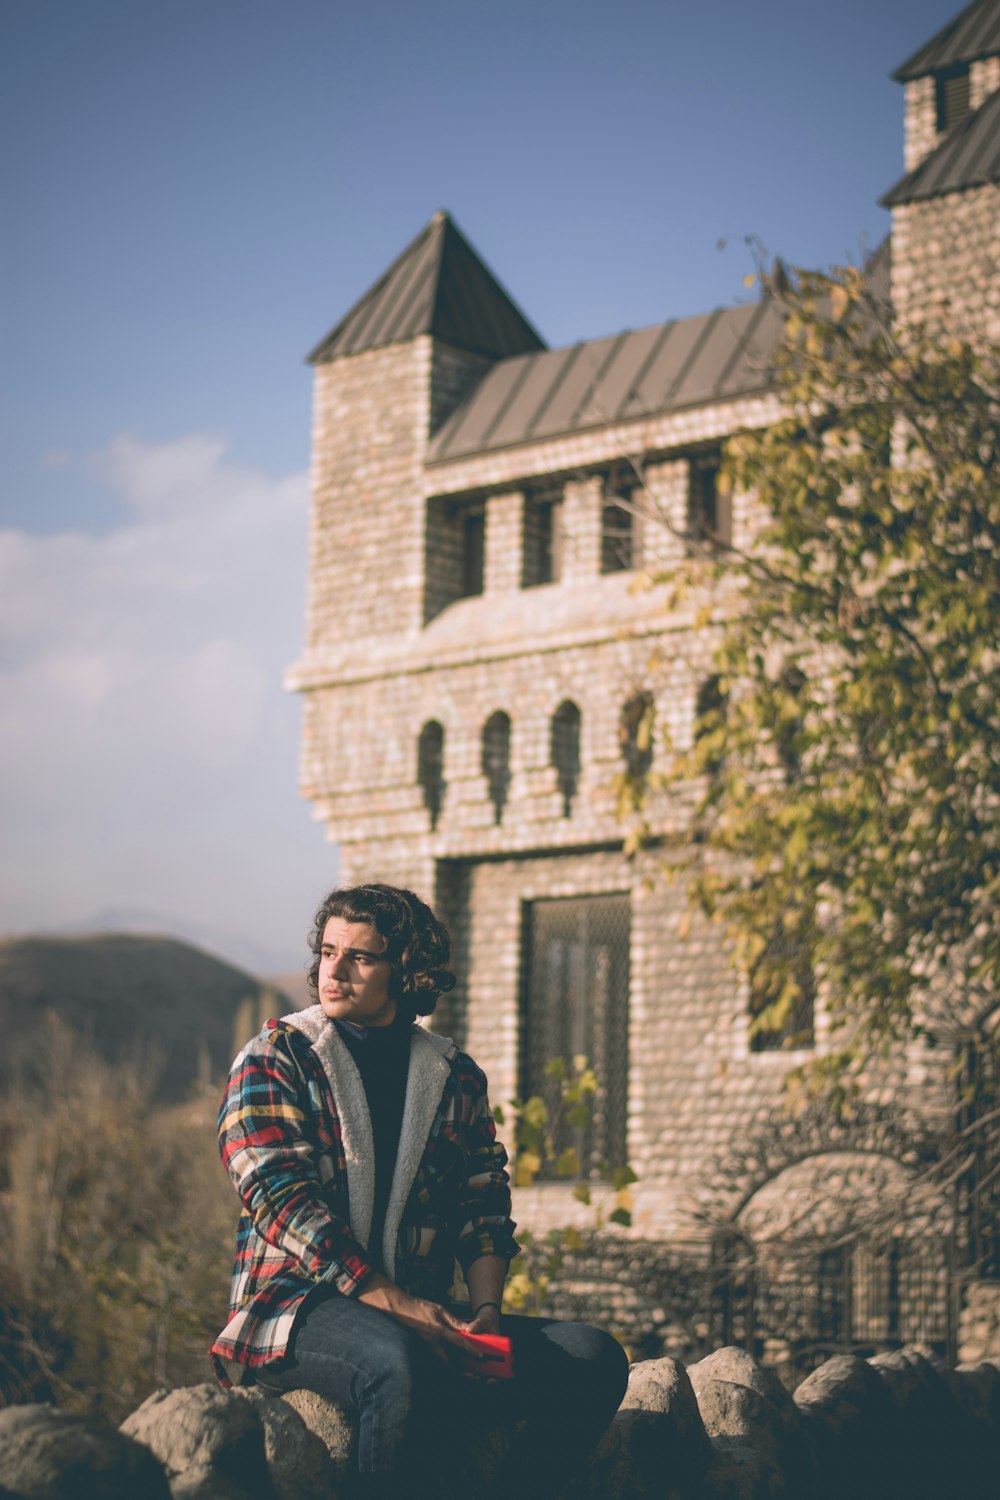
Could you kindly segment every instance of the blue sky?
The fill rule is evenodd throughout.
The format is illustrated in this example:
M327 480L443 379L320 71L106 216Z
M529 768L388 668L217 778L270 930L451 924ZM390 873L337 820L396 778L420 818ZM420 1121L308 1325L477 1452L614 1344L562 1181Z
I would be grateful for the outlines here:
M5 476L0 517L0 799L7 859L0 880L0 932L110 924L155 926L198 938L251 967L295 965L312 906L336 876L336 857L294 790L298 704L281 690L281 669L298 655L302 632L310 385L303 356L440 206L445 206L551 345L639 326L741 299L749 234L795 263L818 265L857 257L889 229L877 199L902 173L902 89L887 75L961 7L946 0L844 0L836 9L778 0L487 3L385 0L171 0L8 0L0 9Z

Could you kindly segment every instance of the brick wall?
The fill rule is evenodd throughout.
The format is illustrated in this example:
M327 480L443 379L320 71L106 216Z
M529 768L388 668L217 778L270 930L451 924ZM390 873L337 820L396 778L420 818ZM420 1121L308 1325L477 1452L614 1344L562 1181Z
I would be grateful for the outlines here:
M903 205L893 211L892 298L900 321L925 321L930 328L1000 338L1000 187L987 185L967 191Z

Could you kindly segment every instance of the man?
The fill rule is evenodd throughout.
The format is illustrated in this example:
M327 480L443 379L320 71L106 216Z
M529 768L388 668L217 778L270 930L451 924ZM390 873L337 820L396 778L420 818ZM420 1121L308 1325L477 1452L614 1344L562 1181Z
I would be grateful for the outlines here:
M451 1042L416 1024L454 984L447 930L421 900L409 891L378 884L334 890L316 914L310 982L319 1003L268 1025L236 1058L220 1114L220 1151L242 1202L229 1320L210 1351L222 1382L237 1377L275 1391L306 1387L357 1411L357 1467L367 1489L378 1490L403 1477L412 1487L414 1452L446 1454L452 1434L477 1406L488 1421L530 1416L528 1437L513 1456L505 1484L551 1494L596 1441L619 1404L628 1375L624 1352L609 1335L582 1325L500 1315L508 1261L515 1255L506 1150L497 1142L483 1072ZM505 1333L513 1342L514 1379L492 1384L460 1377L470 1349L467 1333ZM469 1293L468 1313L448 1304L457 1258ZM434 1489L438 1474L423 1475Z

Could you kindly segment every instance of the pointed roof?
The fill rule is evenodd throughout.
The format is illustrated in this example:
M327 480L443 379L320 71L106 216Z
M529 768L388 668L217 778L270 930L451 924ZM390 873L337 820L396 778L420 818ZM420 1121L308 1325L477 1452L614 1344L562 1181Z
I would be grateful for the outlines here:
M324 363L344 355L355 354L428 333L450 345L495 358L534 352L547 347L444 210L438 212L388 269L308 356L309 363Z
M973 61L1000 52L1000 0L974 0L961 13L943 27L892 75L896 81L905 82L954 65Z
M947 135L925 160L900 180L879 202L888 208L1000 181L1000 90L996 90L973 114Z

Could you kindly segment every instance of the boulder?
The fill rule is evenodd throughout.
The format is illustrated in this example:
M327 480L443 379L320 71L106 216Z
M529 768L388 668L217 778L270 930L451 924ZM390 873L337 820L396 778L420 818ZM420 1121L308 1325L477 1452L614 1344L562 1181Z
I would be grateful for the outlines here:
M263 1392L255 1387L243 1387L234 1392L239 1398L251 1402L262 1424L268 1472L278 1500L334 1500L338 1474L325 1444L286 1400Z
M892 1485L893 1462L887 1433L892 1421L891 1403L883 1380L866 1360L847 1354L833 1357L813 1371L797 1388L793 1398L801 1414L821 1500L841 1500L848 1494L855 1500L882 1500Z
M627 1391L620 1408L583 1474L570 1491L575 1500L591 1497L595 1500L645 1499L670 1500L695 1492L712 1459L712 1446L702 1424L692 1386L682 1363L666 1357L632 1365Z
M267 1470L263 1425L255 1405L235 1393L207 1384L153 1393L122 1425L121 1431L152 1451L167 1472L172 1500L277 1500Z
M0 1410L0 1483L4 1493L17 1496L19 1500L122 1500L169 1500L170 1492L163 1469L150 1452L103 1420L65 1412L48 1405L21 1405Z
M815 1478L799 1410L777 1377L741 1348L724 1348L687 1368L698 1403L701 1419L714 1448L715 1462L706 1475L706 1493L741 1500L774 1500L787 1494L798 1500L805 1500L815 1492Z
M956 1457L956 1478L954 1487L970 1494L987 1493L1000 1466L1000 1371L988 1363L954 1368L937 1366L938 1375L956 1405L960 1450Z
M962 1488L958 1465L965 1452L964 1417L952 1394L930 1360L917 1349L905 1348L872 1356L869 1363L883 1381L890 1400L891 1420L888 1428L898 1495L908 1500L934 1499Z
M309 1390L299 1389L284 1393L280 1398L299 1418L308 1430L321 1441L331 1462L335 1485L351 1470L353 1449L356 1438L355 1423L347 1409Z

